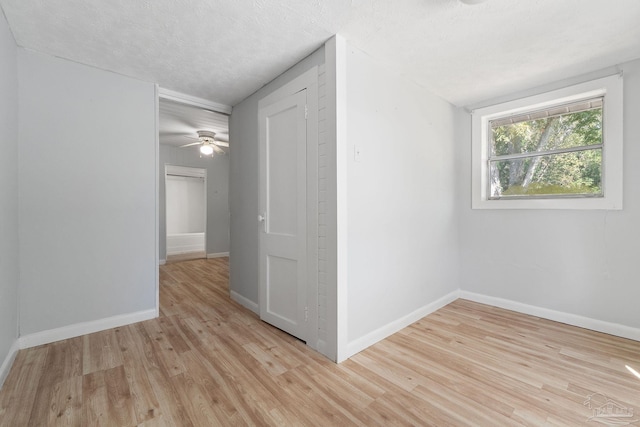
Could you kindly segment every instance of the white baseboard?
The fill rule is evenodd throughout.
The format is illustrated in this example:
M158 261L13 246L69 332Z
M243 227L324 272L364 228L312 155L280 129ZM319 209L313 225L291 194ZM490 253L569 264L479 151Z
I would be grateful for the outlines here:
M230 291L230 296L232 300L236 302L255 313L259 315L259 305L256 303L233 291Z
M513 311L567 324L634 340L640 341L640 329L628 326L558 311L505 299L483 295L465 291L460 291L460 298Z
M459 296L459 291L456 290L424 306L370 333L347 344L347 350L346 359L354 355L372 345L384 339L439 309L456 300Z
M166 259L161 259L158 261L158 265L165 265L166 263Z
M207 257L208 259L225 257L229 257L229 252L222 252L218 253L213 253L207 254Z
M1 389L9 373L14 361L19 349L18 339L16 339L10 348L8 353L0 367L0 389Z
M128 314L120 315L88 322L83 322L67 326L26 335L19 337L19 348L22 349L33 347L83 335L101 331L130 324L155 318L157 317L157 311L154 309L150 310L146 310Z

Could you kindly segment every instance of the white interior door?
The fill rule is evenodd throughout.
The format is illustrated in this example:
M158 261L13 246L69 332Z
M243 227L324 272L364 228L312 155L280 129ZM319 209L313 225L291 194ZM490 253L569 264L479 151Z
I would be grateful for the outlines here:
M261 319L305 341L307 337L306 317L307 309L306 202L306 178L307 134L305 113L306 105L306 89L275 103L263 107L259 110L260 132L260 210L261 231L260 242L260 315Z

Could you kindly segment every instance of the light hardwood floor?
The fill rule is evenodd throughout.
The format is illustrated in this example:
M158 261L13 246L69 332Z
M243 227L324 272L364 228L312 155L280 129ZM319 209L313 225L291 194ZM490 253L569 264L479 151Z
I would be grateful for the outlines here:
M234 425L333 426L422 425L447 426L558 425L575 426L604 425L591 417L595 407L611 402L604 408L635 411L631 426L640 424L640 381L625 368L625 364L640 370L640 343L461 300L457 301L338 365L308 349L303 343L262 322L255 315L228 299L227 260L222 258L170 264L161 267L161 316L157 319L20 351L0 395L0 425L5 426L219 426ZM592 408L583 405L591 397Z

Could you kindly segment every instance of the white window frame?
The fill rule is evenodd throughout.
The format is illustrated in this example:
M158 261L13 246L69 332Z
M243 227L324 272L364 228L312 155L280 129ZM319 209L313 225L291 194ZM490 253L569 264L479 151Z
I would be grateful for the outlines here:
M621 210L623 197L623 82L622 75L614 75L552 91L474 110L472 114L472 209L582 209ZM602 187L603 197L539 198L521 199L490 199L488 186L489 172L489 121L496 118L520 114L526 111L538 110L597 96L604 96L603 119Z

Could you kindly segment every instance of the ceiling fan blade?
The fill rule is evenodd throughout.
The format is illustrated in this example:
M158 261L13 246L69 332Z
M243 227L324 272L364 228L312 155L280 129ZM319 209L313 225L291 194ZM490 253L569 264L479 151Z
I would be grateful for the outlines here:
M221 133L223 132L219 132L218 134L217 132L214 139L218 141L227 142L229 141L229 136L227 132Z
M225 151L221 148L214 144L211 144L212 147L217 154L221 154L221 155L225 154Z
M229 148L229 142L219 140L215 140L214 139L213 144L219 147Z
M183 148L191 146L200 145L203 143L199 141L200 142L188 143L190 144L181 145L180 148Z

